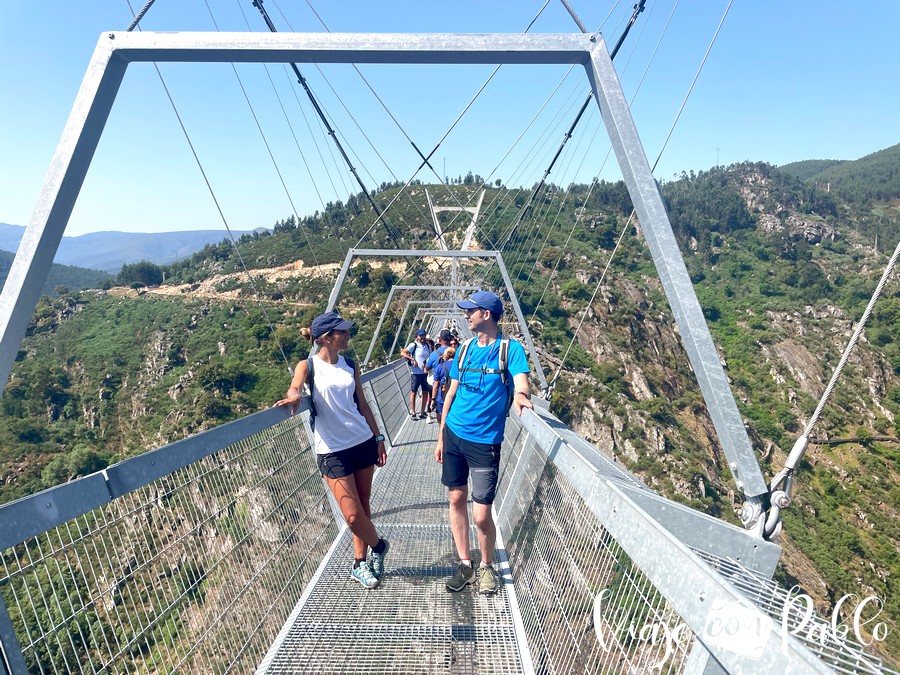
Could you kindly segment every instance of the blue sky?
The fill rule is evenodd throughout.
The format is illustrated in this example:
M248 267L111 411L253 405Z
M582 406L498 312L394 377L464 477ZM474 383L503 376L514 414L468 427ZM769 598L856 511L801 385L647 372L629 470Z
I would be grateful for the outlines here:
M664 152L663 144L728 4L727 0L650 0L615 62L651 164L661 155L656 178L669 179L683 171L748 160L781 164L806 159L855 159L900 142L900 68L895 33L900 24L900 2L883 0L866 3L735 1ZM161 70L230 228L267 227L294 212L302 216L358 190L322 133L306 99L281 66L243 65L236 67L253 109L247 105L231 65L162 65ZM54 0L26 4L3 0L0 13L0 221L26 226L86 67L101 32L125 29L133 16L125 0L88 3ZM153 231L225 228L155 72L150 65L131 66L65 234L75 235L98 230ZM583 74L558 67L504 67L433 156L439 174L455 176L471 171L511 185L532 185L542 174L588 90ZM530 32L577 32L577 28L559 0L473 1L368 2L345 0L265 1L278 30L323 31L311 7L333 32L521 32L543 8ZM387 180L408 180L420 161L406 139L354 71L347 65L300 65L370 189ZM362 72L406 132L425 153L431 150L489 75L491 67L360 66ZM141 24L143 30L265 30L249 0L157 0ZM557 184L620 176L593 105L550 176ZM584 23L615 44L634 2L569 1ZM417 176L425 182L438 182L426 169ZM269 158L263 134L277 160Z

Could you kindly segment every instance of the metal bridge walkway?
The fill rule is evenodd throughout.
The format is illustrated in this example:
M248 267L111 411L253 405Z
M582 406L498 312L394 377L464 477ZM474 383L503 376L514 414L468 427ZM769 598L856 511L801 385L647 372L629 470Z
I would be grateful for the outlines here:
M522 660L517 646L512 586L506 567L503 588L495 597L479 595L472 586L458 593L448 593L443 584L454 572L458 561L448 523L447 492L440 482L440 468L433 455L438 426L421 420L406 420L390 450L387 465L376 472L371 503L373 519L380 533L392 543L381 585L368 591L348 577L353 554L351 533L344 527L257 673L436 673L522 673ZM478 555L474 526L470 532L474 555Z

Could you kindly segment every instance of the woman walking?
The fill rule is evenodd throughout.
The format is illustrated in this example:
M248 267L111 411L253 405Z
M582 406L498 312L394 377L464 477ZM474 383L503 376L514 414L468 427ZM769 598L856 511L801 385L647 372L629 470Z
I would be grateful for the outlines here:
M369 590L378 585L384 570L384 560L389 548L389 542L379 536L371 519L370 504L371 487L375 466L384 466L386 459L384 436L380 434L373 414L365 399L359 375L353 362L339 354L348 347L351 326L355 323L344 319L334 312L328 312L315 318L310 328L300 330L304 336L315 341L319 348L315 355L298 363L285 398L274 405L290 407L293 415L300 404L303 384L310 383L311 411L314 429L314 447L320 472L327 483L353 536L355 561L350 576ZM369 547L372 551L371 562L367 555Z

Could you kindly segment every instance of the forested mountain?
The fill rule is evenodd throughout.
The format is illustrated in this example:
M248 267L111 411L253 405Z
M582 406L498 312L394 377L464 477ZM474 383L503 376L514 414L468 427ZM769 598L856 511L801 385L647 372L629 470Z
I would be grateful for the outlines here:
M304 350L296 330L325 306L337 265L368 230L367 248L432 248L431 220L424 185L411 185L378 222L359 194L298 221L292 217L274 224L272 231L244 235L239 242L244 271L229 244L211 245L164 270L166 283L147 292L118 289L67 294L40 303L0 406L0 501L7 501L271 404L287 387L288 369ZM900 145L854 163L779 169L766 164L741 164L688 175L660 186L683 254L767 479L783 467L788 451L811 414L852 331L900 235L900 192L854 191L872 171L871 184L893 185L879 175L900 175ZM735 523L740 504L653 265L623 183L596 182L592 185L546 186L529 207L530 188L487 187L474 247L500 247L548 374L561 373L550 400L553 411L664 495ZM786 513L782 581L801 584L825 612L845 592L882 597L894 628L884 647L895 661L900 657L900 496L897 440L900 430L900 299L896 272L813 435L821 439L853 442L812 445L797 475L794 505ZM354 268L339 301L341 310L361 325L353 344L362 357L389 286L435 275L423 261L363 262ZM426 187L440 205L472 204L482 183L475 175L470 183ZM459 245L468 219L443 213L441 223L450 246ZM385 208L400 192L399 185L382 185L373 197ZM395 336L392 327L382 334L380 347L388 351ZM817 176L833 175L830 192ZM583 316L585 320L570 350L570 341Z
M218 243L228 238L228 233L223 230L196 230L192 231L155 233L107 232L95 232L74 236L63 236L54 259L59 265L73 265L114 274L119 272L123 264L130 264L145 260L158 264L169 264L185 258L208 244ZM16 251L25 231L23 226L0 223L0 251ZM236 231L235 236L241 236L245 231Z
M57 264L53 263L49 271L48 277L43 289L46 294L55 295L73 290L96 288L112 278L109 274L93 269ZM3 286L11 268L15 254L0 249L0 289Z
M900 144L868 155L854 161L840 161L816 160L785 165L780 170L795 176L806 183L820 183L823 189L834 191L850 205L863 208L871 206L873 202L888 202L900 198Z

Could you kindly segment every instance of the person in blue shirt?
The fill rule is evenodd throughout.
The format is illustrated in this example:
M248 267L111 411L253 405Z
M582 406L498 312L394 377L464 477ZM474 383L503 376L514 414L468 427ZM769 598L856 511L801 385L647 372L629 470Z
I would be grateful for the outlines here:
M481 565L477 578L479 593L494 594L499 588L499 577L492 564L496 538L496 530L491 511L498 483L501 447L509 404L509 385L514 387L513 406L519 416L525 408L532 409L528 379L529 367L523 346L515 340L509 340L506 385L500 373L500 349L502 337L497 323L504 310L500 298L488 291L479 291L457 305L465 311L469 328L476 336L468 345L463 356L458 349L450 370L451 383L444 402L444 411L435 451L436 461L442 464L442 482L448 489L450 526L460 561L455 574L446 584L448 591L459 591L477 580L470 553L467 504L469 473L472 477L472 515L481 551Z
M436 411L436 419L439 423L443 416L444 394L448 389L451 382L450 374L450 370L455 353L455 349L451 347L447 347L433 371L434 377L432 395L432 399L435 403ZM430 418L428 423L432 423L432 418Z
M452 334L449 330L445 329L440 331L439 336L439 346L434 350L425 362L424 371L426 375L427 381L432 390L431 403L429 411L427 423L432 425L436 420L435 410L437 402L433 388L435 377L435 371L438 366L443 360L443 356L449 345L452 338Z

